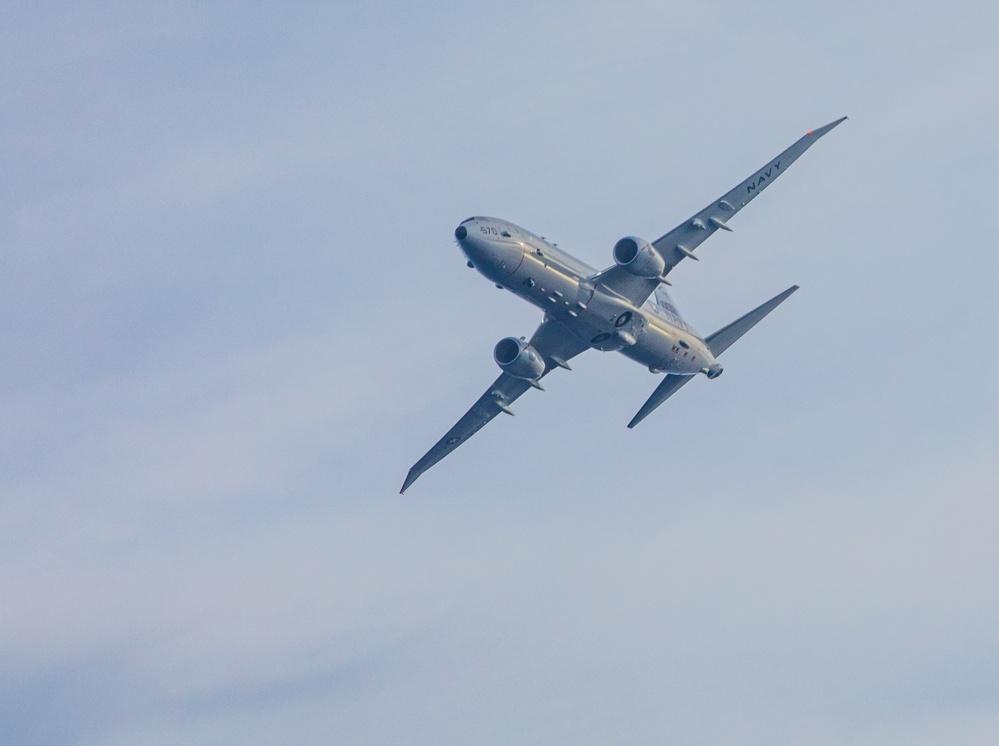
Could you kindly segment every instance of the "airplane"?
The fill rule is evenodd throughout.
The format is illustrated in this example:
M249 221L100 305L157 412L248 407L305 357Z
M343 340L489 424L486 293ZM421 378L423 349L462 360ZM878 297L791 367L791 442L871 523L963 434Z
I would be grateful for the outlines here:
M454 234L470 268L476 269L499 288L508 290L545 311L543 320L531 338L506 337L496 344L492 355L502 374L458 421L408 472L400 493L500 413L513 414L511 404L531 388L543 390L540 380L556 368L571 370L568 361L586 350L616 351L658 373L667 374L627 426L633 428L697 374L715 380L723 371L716 358L799 288L795 285L712 334L702 338L682 317L665 287L671 284L666 275L685 258L699 260L693 251L717 230L731 231L728 221L778 177L817 140L845 120L846 116L809 132L730 191L652 243L631 235L618 240L612 250L614 265L599 272L543 238L505 220L478 216L461 221Z

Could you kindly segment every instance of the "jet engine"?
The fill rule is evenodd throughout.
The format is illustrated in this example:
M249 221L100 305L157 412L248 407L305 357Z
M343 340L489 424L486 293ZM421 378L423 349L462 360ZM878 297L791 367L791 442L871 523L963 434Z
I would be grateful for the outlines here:
M499 341L494 348L494 359L498 366L506 373L518 378L535 381L541 377L545 370L545 363L542 357L531 345L520 339L512 337L508 337Z
M642 239L630 236L621 239L614 245L613 256L615 263L629 273L636 276L651 279L661 276L666 266L664 258L647 242Z

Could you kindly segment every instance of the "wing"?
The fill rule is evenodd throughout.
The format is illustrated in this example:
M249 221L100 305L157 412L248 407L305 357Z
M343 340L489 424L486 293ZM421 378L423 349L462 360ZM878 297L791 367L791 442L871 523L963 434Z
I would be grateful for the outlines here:
M513 415L509 405L534 385L529 381L503 373L461 418L409 471L400 492L402 493L422 474L462 444L502 411ZM546 317L531 338L530 343L545 360L545 370L542 377L558 366L569 369L567 361L590 346L574 335L559 321Z
M844 117L820 128L810 131L752 175L718 199L669 232L654 241L653 245L666 261L663 278L681 261L687 257L698 258L692 253L701 243L718 230L732 230L726 222L760 193L821 137L847 118ZM616 265L597 274L593 279L605 288L637 305L644 303L662 280L655 278L649 279L632 276L625 270Z

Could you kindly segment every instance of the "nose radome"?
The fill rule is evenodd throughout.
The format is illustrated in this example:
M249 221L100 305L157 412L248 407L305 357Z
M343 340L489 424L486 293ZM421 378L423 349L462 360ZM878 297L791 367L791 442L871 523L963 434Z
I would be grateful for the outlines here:
M459 225L455 231L455 235L456 239L461 240L466 238L467 234L467 230L464 225Z

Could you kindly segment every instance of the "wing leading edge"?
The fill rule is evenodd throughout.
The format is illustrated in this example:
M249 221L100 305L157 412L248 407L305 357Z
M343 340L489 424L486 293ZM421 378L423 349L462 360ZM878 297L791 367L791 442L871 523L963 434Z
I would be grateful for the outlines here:
M401 490L400 495L421 475L457 448L501 412L513 413L508 406L533 386L532 382L503 373L448 432L409 470ZM531 338L530 343L545 360L545 369L542 378L558 366L568 369L567 361L590 347L573 334L560 321L546 317Z

